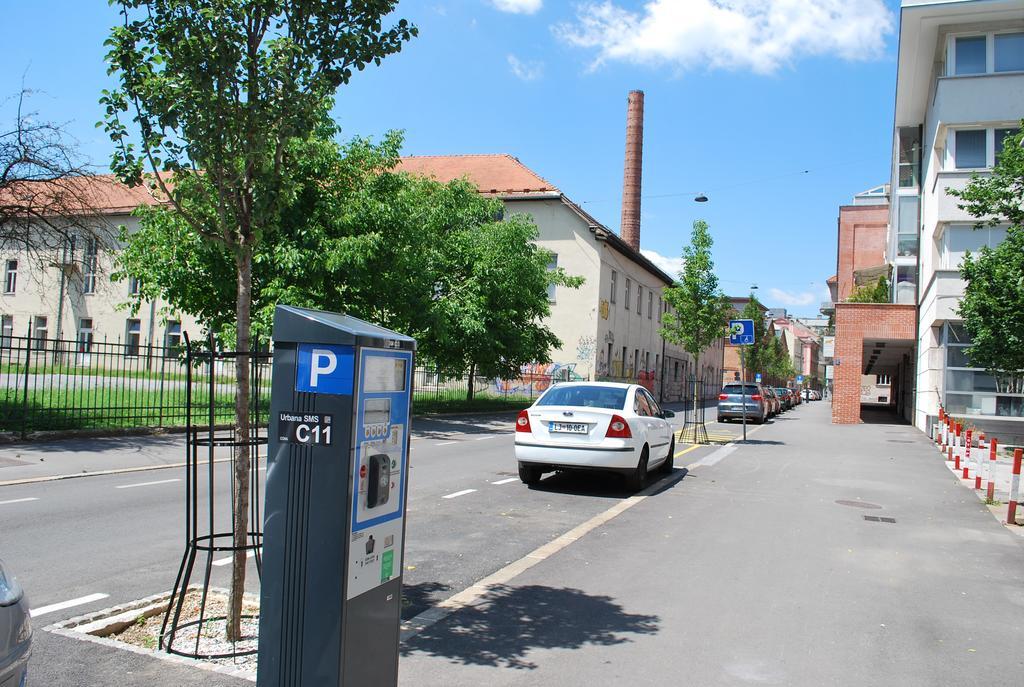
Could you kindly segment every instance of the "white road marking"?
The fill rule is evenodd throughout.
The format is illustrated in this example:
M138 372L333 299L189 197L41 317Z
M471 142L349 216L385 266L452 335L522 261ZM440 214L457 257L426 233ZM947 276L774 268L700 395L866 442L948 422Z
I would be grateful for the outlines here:
M495 436L486 436L482 437L478 437L474 440L478 441L487 440L495 438L498 438Z
M514 477L510 478L504 479L490 483L493 485L501 485L506 484L511 482L515 482L519 480L519 478Z
M442 498L446 499L450 499L469 494L478 491L475 489L465 489L467 490L462 490L454 493L443 496Z
M30 617L34 618L43 615L73 607L90 603L104 599L109 597L109 594L98 593L30 610Z
M28 502L40 500L36 497L27 497L29 498L14 499L12 500L0 501L0 505Z
M438 446L445 446L454 444L459 442L453 441L448 441L444 442L441 442L435 445Z
M737 446L734 442L726 445L707 456L686 467L691 468L702 466L712 466L720 461L737 449Z
M223 558L215 560L212 563L213 566L223 566L231 564L233 558L232 556L228 556ZM251 550L247 552L246 558L251 558L255 556L255 552Z
M173 479L161 480L127 485L123 485L115 487L117 489L122 489L164 484L168 483L179 482L180 480L178 477Z

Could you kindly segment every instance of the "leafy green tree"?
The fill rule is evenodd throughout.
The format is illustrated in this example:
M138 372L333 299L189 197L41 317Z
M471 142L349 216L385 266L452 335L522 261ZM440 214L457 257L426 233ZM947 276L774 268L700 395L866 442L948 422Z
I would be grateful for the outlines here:
M742 347L745 363L746 377L744 381L752 381L758 371L764 375L768 374L768 368L771 363L771 343L764 318L764 312L761 304L751 291L748 301L740 314L740 319L753 319L754 331L754 343Z
M782 384L796 376L796 371L793 365L792 359L788 354L779 338L776 337L771 339L768 352L767 373L774 384Z
M977 255L966 255L961 265L961 275L966 282L965 293L959 305L959 313L972 340L967 352L972 365L983 368L996 378L1004 391L1024 392L1024 146L1024 135L1019 132L1006 138L991 175L986 177L975 175L963 190L950 189L950 193L962 200L959 206L978 219L977 228L1010 222L1006 239L995 248L982 247Z
M663 297L671 308L664 316L660 333L668 341L681 346L689 353L696 365L702 352L716 340L722 338L731 312L731 304L721 290L714 269L711 251L713 241L706 221L698 220L693 223L690 243L683 248L682 255L684 264L676 284L664 290Z
M276 302L312 307L330 306L417 337L420 356L436 364L441 374L461 375L467 370L491 377L513 378L527 362L548 362L549 350L561 344L542 320L549 315L548 286L577 287L583 280L547 267L552 255L536 246L537 228L526 215L514 215L501 222L501 201L482 196L474 186L460 179L446 184L393 171L398 163L402 136L390 133L378 146L360 138L340 147L329 135L338 133L326 123L316 137L291 145L297 163L296 190L279 226L269 229L253 255L253 330L259 337L268 334ZM229 287L210 288L232 272L231 255L221 246L204 243L191 234L184 219L168 208L141 208L140 230L125 237L120 276L133 275L142 285L133 305L155 298L165 299L175 309L190 312L215 331L230 331L233 325L233 292Z
M884 275L871 284L867 284L856 287L847 298L847 302L856 303L886 303L890 302L890 290L888 280Z
M322 120L337 90L358 71L401 49L417 32L402 18L386 29L382 22L395 8L396 0L362 0L358 2L326 2L322 0L110 0L119 10L124 23L112 29L107 41L109 72L119 83L100 98L105 108L104 126L115 146L111 169L130 186L148 182L184 221L200 242L223 247L232 258L235 293L235 347L242 352L250 350L253 254L266 232L284 221L283 213L294 193L295 160L288 152L293 139L306 139ZM228 639L239 639L249 501L249 366L237 365L233 509L235 546L227 627Z

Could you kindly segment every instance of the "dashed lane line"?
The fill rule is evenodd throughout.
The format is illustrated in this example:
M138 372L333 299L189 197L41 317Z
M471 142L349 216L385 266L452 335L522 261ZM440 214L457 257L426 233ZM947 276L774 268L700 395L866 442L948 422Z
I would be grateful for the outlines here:
M490 483L493 485L501 485L509 483L518 481L520 479L516 477L508 478L492 482Z
M492 439L497 438L496 434L491 436L476 437L475 439L476 441L480 441Z
M83 605L104 599L109 597L109 594L97 593L62 602L30 610L30 617L34 618L40 616L77 606Z
M180 478L174 478L172 479L154 481L125 485L116 486L115 489L124 489L157 485L177 482L181 482Z
M28 497L26 498L14 499L10 500L0 501L0 505L4 505L36 501L40 499L36 497Z
M447 499L451 499L455 498L472 493L478 491L475 489L467 489L459 491L444 496L441 498Z
M443 446L452 445L457 443L459 442L453 441L447 441L445 442L441 442L434 445L439 446Z
M212 561L212 565L220 567L230 564L233 560L233 556L229 556ZM255 556L255 552L251 550L246 553L246 558L251 558Z

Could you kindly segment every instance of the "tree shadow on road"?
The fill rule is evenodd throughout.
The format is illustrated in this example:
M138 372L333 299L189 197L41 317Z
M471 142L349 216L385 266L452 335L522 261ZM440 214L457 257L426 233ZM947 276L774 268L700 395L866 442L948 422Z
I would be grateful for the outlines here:
M591 595L577 589L535 585L520 587L496 585L481 601L422 631L401 647L403 655L419 652L449 659L452 663L534 670L538 665L525 658L532 649L576 649L586 645L610 646L633 641L628 635L647 635L659 632L659 616L626 613L611 597Z
M445 593L451 591L451 585L435 582L425 582L420 584L403 585L402 594L402 601L401 618L406 621L431 607L449 595Z

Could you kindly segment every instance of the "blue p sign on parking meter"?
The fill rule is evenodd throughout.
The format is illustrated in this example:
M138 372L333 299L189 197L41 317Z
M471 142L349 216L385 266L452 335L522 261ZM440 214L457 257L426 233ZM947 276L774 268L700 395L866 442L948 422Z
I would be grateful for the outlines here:
M762 383L762 374L760 373L756 373L755 378L755 382L759 384Z
M803 375L798 375L796 379L796 380L798 383L802 383L804 379Z
M752 345L754 342L754 323L752 319L739 319L737 320L730 320L729 325L730 345Z

